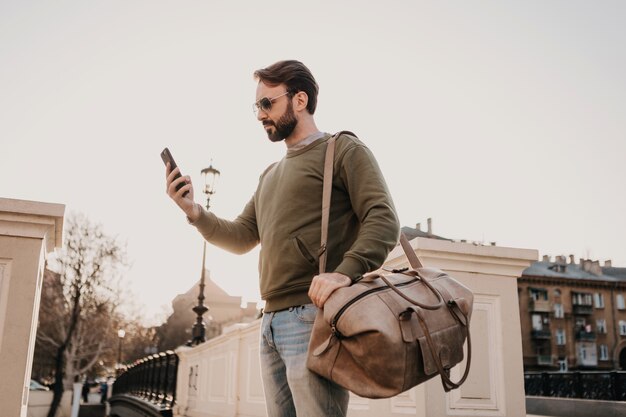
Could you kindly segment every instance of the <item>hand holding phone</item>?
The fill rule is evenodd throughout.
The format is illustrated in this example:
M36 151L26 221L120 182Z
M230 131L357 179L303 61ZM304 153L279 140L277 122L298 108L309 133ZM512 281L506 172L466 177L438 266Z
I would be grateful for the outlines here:
M195 222L200 217L202 210L201 206L200 206L193 201L193 187L188 177L186 178L188 182L180 180L181 176L180 171L177 172L172 179L171 172L178 167L172 156L168 148L166 148L161 152L161 156L167 167L168 162L171 170L167 174L166 184L168 188L167 193L178 206L184 211L187 216L189 221ZM186 186L190 187L183 193L182 198L177 195L177 191ZM176 185L176 191L172 193L169 188L175 180L179 181ZM189 193L190 197L184 199Z
M177 165L172 156L171 153L167 147L166 146L161 153L161 157L164 163L165 164L169 163L170 165L170 172L174 170L177 166ZM176 187L177 191L181 189L182 187L186 185L186 183L184 182L180 182ZM181 173L177 173L173 180L175 180L181 177ZM184 197L188 194L187 190L184 194L183 192L183 197Z

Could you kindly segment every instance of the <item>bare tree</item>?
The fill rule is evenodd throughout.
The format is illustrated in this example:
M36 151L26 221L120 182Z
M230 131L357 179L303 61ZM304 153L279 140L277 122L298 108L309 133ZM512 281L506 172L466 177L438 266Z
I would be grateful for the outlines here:
M119 282L122 270L126 263L125 251L115 238L105 234L100 225L93 224L83 215L74 214L68 217L65 230L65 239L63 248L52 254L48 268L57 274L50 274L43 292L40 310L40 320L37 338L38 346L54 355L54 368L53 401L47 417L55 416L65 389L70 389L73 383L79 376L93 367L106 351L112 347L111 337L119 319L116 311L120 298Z
M126 336L123 343L123 355L122 362L127 364L147 356L158 352L158 341L155 327L147 326L142 323L141 320L136 318L127 318L123 326L126 332Z

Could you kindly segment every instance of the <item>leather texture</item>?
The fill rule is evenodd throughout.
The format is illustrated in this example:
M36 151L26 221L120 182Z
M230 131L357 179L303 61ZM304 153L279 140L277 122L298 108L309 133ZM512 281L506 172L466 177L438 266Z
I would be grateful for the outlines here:
M394 396L440 374L445 391L460 387L467 377L471 361L471 343L469 327L473 303L473 294L469 289L439 269L424 267L403 234L400 241L411 266L399 272L379 270L366 275L354 285L334 291L316 317L308 351L307 367L314 372L333 381L360 396L368 398L385 398ZM326 230L330 193L323 193L322 238L320 253L320 273L325 271ZM465 371L459 382L450 381L449 370L464 359L463 346L467 338L468 344L468 358ZM327 150L324 177L325 185L332 177L332 150ZM329 147L333 147L337 134L329 140Z

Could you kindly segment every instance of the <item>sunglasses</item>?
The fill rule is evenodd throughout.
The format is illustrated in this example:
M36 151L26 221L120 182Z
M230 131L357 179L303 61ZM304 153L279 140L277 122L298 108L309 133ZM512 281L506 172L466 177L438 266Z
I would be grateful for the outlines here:
M281 97L289 94L289 92L284 92L286 93L270 98L264 97L259 100L253 104L253 111L255 115L258 115L259 110L268 113L271 109L273 104L277 99Z

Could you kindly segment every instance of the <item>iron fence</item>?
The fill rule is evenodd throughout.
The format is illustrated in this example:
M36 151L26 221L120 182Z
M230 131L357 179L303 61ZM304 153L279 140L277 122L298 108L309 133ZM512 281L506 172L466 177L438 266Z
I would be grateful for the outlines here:
M526 372L524 377L525 379L525 395L552 397L572 398L617 401L626 401L626 372L616 371L607 372L597 371L589 371L585 372Z
M113 396L125 394L141 399L152 404L157 408L163 410L171 410L176 401L176 381L179 358L172 350L151 355L136 361L127 367L126 371L119 375L114 384L112 392Z

